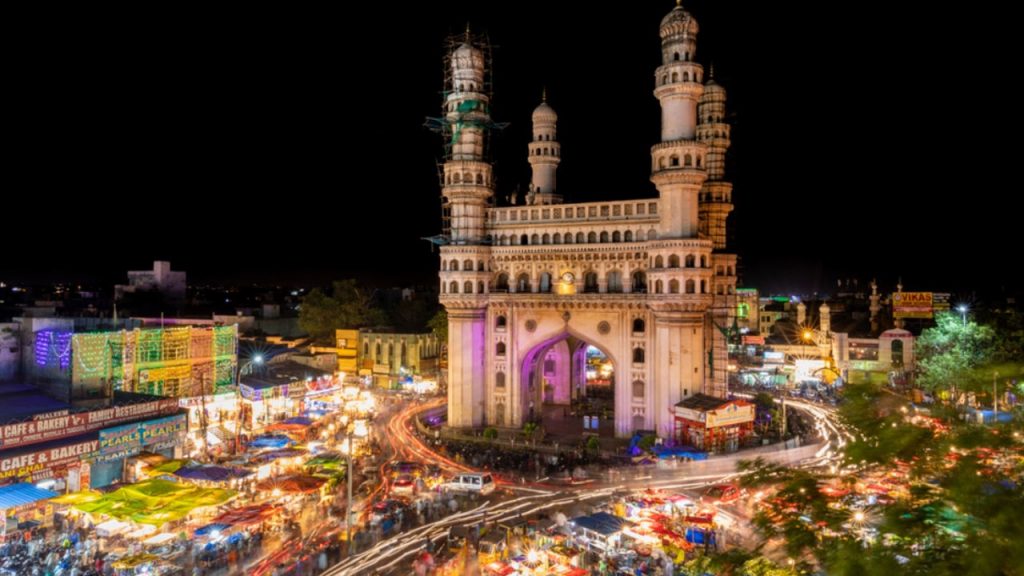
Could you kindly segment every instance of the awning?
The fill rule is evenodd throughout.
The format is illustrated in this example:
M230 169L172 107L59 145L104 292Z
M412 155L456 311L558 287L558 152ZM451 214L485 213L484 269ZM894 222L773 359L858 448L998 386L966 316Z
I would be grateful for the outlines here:
M192 480L216 482L223 482L252 475L251 471L241 468L228 467L211 465L204 466L188 466L178 469L175 473L176 476Z
M0 511L6 510L23 506L39 501L57 497L58 493L48 490L37 488L35 485L27 483L20 483L0 488Z
M268 479L257 484L257 489L267 491L280 490L281 492L296 493L309 493L317 490L326 482L324 479L305 475L292 475L283 477Z
M216 532L219 533L232 527L228 524L217 522L205 525L195 530L193 534L197 537L208 536Z
M292 439L283 435L263 435L252 440L249 444L250 447L257 448L283 448L295 443Z
M143 541L143 545L154 546L159 546L174 540L178 537L174 534L166 533L162 533L151 537Z

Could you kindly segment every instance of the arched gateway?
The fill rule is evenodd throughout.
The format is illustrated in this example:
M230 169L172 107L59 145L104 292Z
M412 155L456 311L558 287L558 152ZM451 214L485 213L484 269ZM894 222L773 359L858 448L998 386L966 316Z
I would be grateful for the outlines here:
M454 427L520 427L532 418L558 426L557 416L576 412L574 423L582 431L582 414L601 415L601 432L625 437L638 429L655 429L663 438L673 435L674 404L695 393L725 396L726 346L720 327L730 325L735 293L736 256L725 252L725 221L731 209L731 184L724 180L724 156L729 144L729 126L725 124L725 91L694 60L698 27L691 15L678 5L661 22L663 65L657 70L655 94L662 106L662 141L652 147L652 181L658 191L658 198L566 204L556 186L556 169L562 157L556 131L557 115L545 100L533 113L533 136L526 155L534 173L523 205L493 207L493 172L485 149L486 131L491 128L487 46L469 34L453 43L447 57L443 117L430 121L445 135L446 151L442 180L446 224L441 236L440 296L449 316L448 424Z

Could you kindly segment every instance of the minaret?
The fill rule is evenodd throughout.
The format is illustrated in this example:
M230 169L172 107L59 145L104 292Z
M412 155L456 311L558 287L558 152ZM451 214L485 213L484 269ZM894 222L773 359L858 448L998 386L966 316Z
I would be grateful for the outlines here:
M532 173L530 192L534 204L558 204L562 202L562 197L556 193L556 172L560 159L560 145L557 141L556 136L557 113L546 103L546 89L542 97L542 102L534 111L532 115L533 131L533 141L528 145L529 157Z
M492 165L486 160L485 131L491 128L489 109L490 98L485 85L486 66L485 45L471 36L467 29L465 39L449 53L447 61L443 127L447 139L442 192L450 215L450 234L441 248L440 299L448 314L448 425L455 428L466 428L481 425L484 421L486 401L484 384L487 376L485 369L485 321L490 275L487 269L490 259L490 246L486 239L486 211L493 193Z
M797 313L796 322L801 329L806 323L806 305L802 302L797 303Z
M467 29L466 40L450 54L450 72L445 101L445 120L450 129L450 154L444 166L445 182L443 193L451 210L451 244L481 244L485 238L485 213L488 202L493 194L491 164L485 161L485 131L490 125L489 97L484 90L485 60L483 51L473 44Z
M706 146L696 140L696 108L703 90L701 66L694 61L698 28L696 20L676 2L677 6L663 18L659 29L663 61L656 71L654 94L661 104L661 142L652 147L652 181L659 193L658 213L659 223L656 238L648 237L647 246L650 267L648 281L654 288L648 303L654 319L653 328L658 347L651 377L657 384L651 398L655 431L664 438L674 435L673 409L676 404L688 396L701 393L724 397L724 375L728 363L725 345L716 349L709 345L714 331L723 336L729 325L725 319L715 327L708 312L713 300L713 266L711 262L712 242L698 238L698 194L706 177L705 166ZM723 377L720 386L712 375L720 369Z
M819 309L819 332L826 336L830 331L831 324L830 323L830 308L826 303L822 303Z
M731 197L732 184L725 180L725 154L730 145L730 126L724 121L725 115L726 92L724 88L714 81L714 66L710 70L708 81L698 107L698 118L697 139L707 145L706 167L708 177L701 190L699 212L701 237L711 239L715 250L723 250L726 246L726 218L733 209Z
M871 294L869 297L869 303L870 318L872 334L877 334L879 324L878 315L881 310L880 297L877 282L873 279L871 282Z
M658 238L696 238L698 231L698 193L707 175L705 171L706 146L696 140L697 105L705 88L701 82L703 67L694 61L698 24L691 14L684 10L677 0L677 6L661 21L660 34L662 42L663 64L657 70L655 96L659 99L662 110L661 142L652 148L652 181L658 189L661 200L661 228Z

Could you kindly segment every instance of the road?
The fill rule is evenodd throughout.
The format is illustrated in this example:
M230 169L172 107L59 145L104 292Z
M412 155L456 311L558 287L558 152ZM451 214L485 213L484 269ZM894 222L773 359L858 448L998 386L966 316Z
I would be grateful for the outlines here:
M791 466L814 467L834 466L850 435L836 422L834 409L806 402L786 400L787 407L804 412L813 420L819 442L794 447L768 446L710 458L706 460L642 468L613 469L606 475L582 486L559 487L536 484L529 485L503 484L504 494L496 494L476 507L399 534L338 563L323 574L334 576L379 573L408 574L410 563L428 539L436 546L445 539L449 527L457 525L472 526L482 522L501 521L507 518L552 510L581 508L605 501L617 492L647 488L672 490L697 495L707 486L729 480L737 475L736 466L739 461L761 457L767 461ZM412 405L399 412L389 423L387 439L396 457L439 464L448 472L467 471L472 469L433 452L416 437L412 418L424 411L442 406L444 399ZM747 516L732 507L721 507L720 513L732 519L737 527L737 534L742 539L754 537Z

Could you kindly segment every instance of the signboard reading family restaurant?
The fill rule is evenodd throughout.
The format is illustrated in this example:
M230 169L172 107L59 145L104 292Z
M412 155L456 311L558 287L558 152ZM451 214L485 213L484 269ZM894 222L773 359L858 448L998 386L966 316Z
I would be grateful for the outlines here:
M39 415L31 420L0 425L0 449L6 449L68 437L105 428L122 422L176 413L179 402L175 399L161 399L151 401L117 406L84 412L72 413L66 410Z

